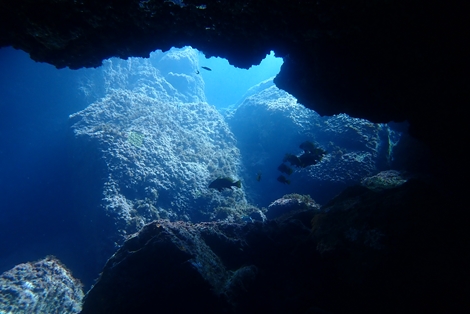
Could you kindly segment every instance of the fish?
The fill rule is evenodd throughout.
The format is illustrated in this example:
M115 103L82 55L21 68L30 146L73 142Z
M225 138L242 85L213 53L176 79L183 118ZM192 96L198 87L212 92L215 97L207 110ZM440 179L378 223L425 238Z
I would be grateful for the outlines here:
M212 71L212 69L208 67L204 66L203 66L200 68L207 70L208 71Z
M306 153L312 153L314 152L316 148L314 144L313 143L309 141L304 141L306 142L301 143L299 147L300 148Z
M304 150L304 153L299 156L299 158L301 161L302 167L306 167L312 165L314 165L320 162L326 153L326 151L320 148L316 147L313 143L309 141L306 141L301 144L300 145L299 147Z
M241 188L241 182L240 180L236 181L229 177L222 177L224 178L220 178L216 179L209 184L209 188L212 188L218 190L219 192L223 190L224 189L231 189L232 186L236 187Z
M286 154L282 162L290 162L291 166L295 166L300 168L304 168L319 163L327 152L324 150L315 146L315 144L310 141L306 141L301 143L299 147L305 151L300 155ZM278 167L278 171L279 170L290 175L291 173L287 172L289 167L285 166L286 165L282 165Z
M292 166L301 167L302 167L302 162L299 157L295 156L297 155L290 154L286 154L283 160L283 162L289 162Z
M258 172L256 176L256 181L258 181L258 183L261 179L261 174L262 176L261 172Z
M327 152L320 148L319 148L309 141L304 141L306 142L301 143L299 147L307 154L308 153L314 154L320 156L327 154L325 153Z
M200 74L199 70L196 70L196 74Z
M290 184L290 180L289 180L282 175L281 175L277 178L277 182L278 181L284 184Z
M308 167L308 166L317 164L322 159L323 155L320 155L312 153L305 153L300 156L299 157L302 163L302 166L303 168Z
M277 169L282 172L288 174L286 175L291 175L293 173L293 169L286 165L287 164L282 163Z

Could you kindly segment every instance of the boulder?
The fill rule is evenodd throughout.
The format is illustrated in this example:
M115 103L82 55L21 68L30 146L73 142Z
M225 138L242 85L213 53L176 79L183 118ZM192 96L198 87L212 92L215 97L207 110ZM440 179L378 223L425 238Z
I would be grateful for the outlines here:
M77 314L81 312L82 302L84 295L81 282L74 278L71 273L59 260L52 256L48 256L42 260L20 264L0 275L0 313L37 314L45 313L70 314Z

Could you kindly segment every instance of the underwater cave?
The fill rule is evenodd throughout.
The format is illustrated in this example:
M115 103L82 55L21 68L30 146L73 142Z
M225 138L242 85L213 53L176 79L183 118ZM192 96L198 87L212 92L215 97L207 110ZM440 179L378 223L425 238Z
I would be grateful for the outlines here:
M468 260L461 252L467 245L462 180L466 163L460 150L467 137L464 109L469 101L465 69L467 50L464 45L466 18L459 4L412 1L304 1L132 0L118 3L111 1L18 1L0 4L0 271L0 313L146 313L158 306L159 312L328 313L467 312L466 289Z

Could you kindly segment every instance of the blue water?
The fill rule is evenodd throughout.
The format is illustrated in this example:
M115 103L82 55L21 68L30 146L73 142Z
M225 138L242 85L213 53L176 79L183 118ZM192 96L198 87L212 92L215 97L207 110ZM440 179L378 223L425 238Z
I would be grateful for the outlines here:
M258 65L253 66L249 69L242 69L231 66L226 59L213 57L209 59L205 58L203 54L199 54L199 65L209 67L213 71L200 70L206 86L205 91L208 102L209 103L219 108L224 108L233 105L239 101L249 88L271 77L274 77L279 72L283 62L281 58L276 58L273 51Z
M41 258L49 254L56 255L79 273L77 254L73 246L80 241L75 214L69 210L68 196L72 183L69 179L69 161L68 157L69 135L68 115L87 106L84 99L77 91L77 78L81 72L66 69L58 70L50 65L33 62L26 53L9 48L2 48L0 52L0 240L0 273L16 264Z

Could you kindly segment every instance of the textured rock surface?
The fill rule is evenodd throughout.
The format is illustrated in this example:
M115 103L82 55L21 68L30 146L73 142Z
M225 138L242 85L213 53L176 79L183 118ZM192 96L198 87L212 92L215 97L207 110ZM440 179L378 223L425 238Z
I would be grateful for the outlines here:
M383 171L375 175L370 177L366 177L361 180L361 184L371 190L380 191L388 189L397 187L403 184L408 180L404 174L403 176L400 172L393 170L389 170L387 171Z
M236 220L256 209L248 206L242 189L236 188L226 189L220 192L207 186L218 177L238 178L240 155L235 145L235 139L222 117L214 107L204 102L203 85L199 75L192 71L197 67L194 49L186 49L165 54L157 54L148 60L136 59L107 61L103 70L104 96L82 111L70 116L76 143L76 162L83 166L76 169L77 185L85 187L77 196L88 211L104 211L112 221L111 225L102 221L97 228L110 228L104 238L116 238L117 231L122 236L133 233L145 224L155 219L162 219L194 221L221 219ZM80 195L90 193L90 185L100 192L91 197Z
M323 203L329 200L347 186L359 183L363 177L372 175L390 166L394 146L399 139L399 134L385 125L372 123L365 120L352 118L345 115L323 118L314 112L297 103L295 98L274 86L265 82L251 89L250 94L234 112L229 115L228 121L232 130L237 137L245 168L244 180L249 188L253 202L266 207L273 199L281 196L287 192L293 193L310 194L316 201ZM286 153L299 154L303 151L298 146L307 140L317 143L328 153L319 164L303 168L294 168L294 173L289 176L290 186L283 186L275 179L281 174L276 168L281 164ZM258 171L262 174L261 181L256 181ZM265 191L271 191L268 195Z
M180 222L157 221L145 226L140 232L127 241L123 246L107 263L98 281L86 296L82 313L127 313L134 311L143 313L156 306L161 313L188 312L203 312L220 313L227 312L253 313L262 310L281 312L289 311L292 305L289 298L301 295L304 287L296 284L302 275L295 266L297 262L308 256L305 262L311 261L312 252L302 249L308 247L305 243L298 250L296 238L306 239L310 233L309 224L313 211L308 211L281 222L239 224L227 223L207 223L195 224ZM306 287L315 286L305 280Z
M269 205L267 209L266 217L269 219L282 219L282 215L293 215L294 213L308 210L316 212L320 212L320 207L310 196L306 195L293 194L284 195L282 198L276 200Z
M465 83L467 51L464 41L467 17L457 1L443 2L435 1L424 4L420 0L402 1L352 1L347 0L325 1L240 1L196 0L174 1L159 0L118 2L112 1L66 1L46 0L40 1L21 0L0 3L0 46L12 45L29 53L34 60L49 62L59 67L99 66L102 60L111 57L148 56L150 51L190 45L204 52L208 56L216 55L229 59L232 64L246 68L259 62L271 49L286 61L275 83L297 98L301 103L323 115L343 113L377 122L409 119L413 133L445 153L459 141L461 125L454 123L467 103L468 89Z
M17 314L35 313L39 314L46 313L69 314L80 313L81 309L82 301L84 295L81 283L73 277L69 270L64 267L58 260L52 257L47 258L34 262L20 264L0 275L0 313L19 313Z
M292 209L290 200L299 199L297 209L303 209L272 221L241 224L214 222L195 224L180 222L157 221L147 225L125 243L107 263L100 278L84 299L83 313L111 313L148 312L151 308L163 313L185 312L238 313L381 313L414 312L463 312L467 295L464 288L468 258L455 259L460 253L454 249L468 242L461 234L463 227L450 231L446 227L455 217L442 215L442 207L450 200L435 187L416 180L410 180L401 186L377 192L361 186L349 188L319 211L307 198L288 196L276 202L278 207L285 206L285 211Z

